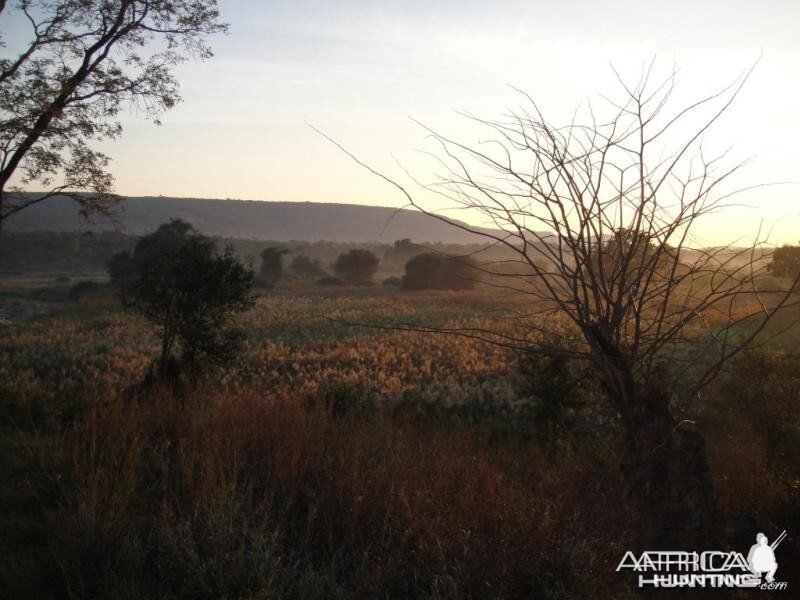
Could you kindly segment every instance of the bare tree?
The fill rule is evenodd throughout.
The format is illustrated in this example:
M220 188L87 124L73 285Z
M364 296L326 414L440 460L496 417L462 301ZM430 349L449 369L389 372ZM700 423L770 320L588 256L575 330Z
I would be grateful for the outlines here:
M640 510L640 544L649 549L713 548L720 540L719 514L701 430L685 418L685 407L717 376L727 361L756 340L776 312L794 302L797 279L787 288L766 290L760 278L768 265L759 252L759 240L748 248L698 246L693 237L700 221L730 205L732 196L749 188L731 189L729 182L743 164L725 167L726 151L709 157L703 149L702 138L732 104L751 71L721 91L673 109L676 72L654 83L652 62L632 87L617 74L622 100L604 99L609 117L601 121L590 105L563 128L548 122L533 99L522 93L523 105L497 121L464 115L490 134L479 145L463 143L425 127L438 149L433 155L442 171L433 183L418 184L494 226L494 231L470 226L425 209L416 192L378 172L322 134L367 169L394 185L415 208L488 240L495 248L503 248L508 258L481 266L496 286L528 299L529 308L514 327L431 329L400 322L396 327L469 336L516 349L538 349L592 362L608 401L620 417L624 438L623 472Z
M16 55L0 59L0 228L7 217L58 194L72 196L84 216L107 212L117 198L111 193L113 180L107 169L109 157L92 148L90 143L118 137L122 131L118 116L124 106L133 106L157 122L158 116L181 100L171 68L191 56L206 58L212 54L205 40L208 35L225 30L219 19L216 0L20 0L14 7L30 28L30 40L20 47ZM11 184L14 176L19 186L34 185L48 189L44 193L26 194ZM13 15L1 3L0 12L7 19Z

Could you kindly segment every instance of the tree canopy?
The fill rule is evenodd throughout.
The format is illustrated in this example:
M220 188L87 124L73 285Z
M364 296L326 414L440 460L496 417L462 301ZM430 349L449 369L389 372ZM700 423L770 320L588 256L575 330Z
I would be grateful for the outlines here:
M430 252L416 256L407 262L403 282L404 289L419 290L427 289L458 290L472 289L477 282L480 274L475 261L469 257L454 257Z
M800 246L796 246L784 245L774 251L772 261L768 267L769 271L774 275L781 277L797 277L800 273Z
M249 308L253 303L251 292L254 274L240 263L229 246L220 254L212 240L200 234L189 224L180 220L173 220L140 239L132 253L124 252L116 254L108 264L109 273L123 305L140 313L161 329L161 353L157 369L164 374L171 363L176 345L180 346L182 364L194 369L205 361L216 362L229 359L235 350L236 333L226 325L232 316Z
M190 57L204 59L212 56L206 38L226 28L219 20L216 0L20 0L4 11L5 3L0 4L0 17L10 18L10 12L19 12L30 27L29 36L12 55L0 59L0 223L18 211L59 194L70 195L79 205L83 216L110 212L117 197L112 194L113 179L108 170L109 157L93 147L93 143L118 137L123 130L118 117L125 106L131 106L153 120L180 101L179 87L172 68ZM47 191L33 194L20 193L23 186L35 186Z
M369 283L376 272L379 264L379 260L377 256L368 250L360 249L353 249L346 253L340 254L334 265L334 271L340 278L349 283L356 284L364 284Z
M298 254L291 260L290 267L292 273L301 277L318 277L324 275L325 271L321 265L319 259L312 259L307 256L302 254Z
M271 246L262 250L261 255L261 264L259 272L259 280L263 283L269 285L273 285L283 277L283 255L290 253L287 249Z

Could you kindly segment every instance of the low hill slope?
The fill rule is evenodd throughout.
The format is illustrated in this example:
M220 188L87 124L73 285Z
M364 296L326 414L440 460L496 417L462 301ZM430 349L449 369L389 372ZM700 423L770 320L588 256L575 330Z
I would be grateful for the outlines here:
M148 233L170 218L182 218L207 235L246 239L285 241L388 242L408 237L417 242L439 242L451 244L465 244L486 241L479 236L470 234L437 219L415 211L372 206L344 204L198 199L158 197L133 197L125 200L120 221L122 231L134 234ZM97 219L95 223L88 224L80 218L73 202L66 197L57 197L21 211L4 224L5 231L18 232L49 231L59 232L112 230L115 225L108 219Z

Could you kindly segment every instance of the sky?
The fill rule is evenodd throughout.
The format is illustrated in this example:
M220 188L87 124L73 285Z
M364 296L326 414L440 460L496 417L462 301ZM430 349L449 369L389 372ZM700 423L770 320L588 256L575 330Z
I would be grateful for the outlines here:
M163 116L160 127L131 114L123 115L124 136L102 149L112 157L117 192L121 194L351 203L401 207L405 199L383 181L365 171L307 126L312 123L381 171L402 180L404 168L423 181L431 175L431 165L418 150L428 148L425 133L411 118L466 141L479 140L456 110L494 119L521 101L513 86L527 91L554 121L566 120L583 101L619 91L610 63L624 76L637 77L641 66L655 56L665 75L674 63L680 68L678 98L690 99L727 85L758 59L758 66L739 97L713 134L716 145L733 145L732 160L753 159L737 181L743 188L752 184L800 181L800 34L800 0L578 0L509 2L410 0L394 2L220 0L222 16L231 29L211 42L216 56L208 62L182 64L177 71L184 102ZM748 239L760 225L778 243L800 240L800 184L790 183L761 188L740 198L745 205L706 222L699 233L704 243L724 243ZM430 209L444 208L431 199Z

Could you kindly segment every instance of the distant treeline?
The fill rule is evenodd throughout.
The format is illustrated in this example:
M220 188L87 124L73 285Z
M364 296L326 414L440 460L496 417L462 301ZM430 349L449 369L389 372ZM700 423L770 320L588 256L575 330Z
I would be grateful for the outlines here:
M0 239L0 275L26 275L42 272L79 273L105 271L106 264L114 253L132 250L140 236L110 231L102 232L4 232ZM367 249L380 259L380 271L402 273L407 262L415 255L428 251L452 255L472 254L482 249L483 245L431 244L418 245L408 240L399 240L393 244L370 243L316 242L295 241L285 242L223 238L214 238L220 248L230 244L242 262L254 269L258 269L261 262L261 251L270 246L287 250L290 255L302 255L319 262L323 268L329 269L341 254L354 249ZM488 252L480 252L484 261L490 258Z
M114 253L132 249L136 241L137 237L115 232L90 233L74 232L41 232L19 233L4 232L0 239L0 273L5 274L23 275L41 271L76 272L99 271L105 269L105 264Z

